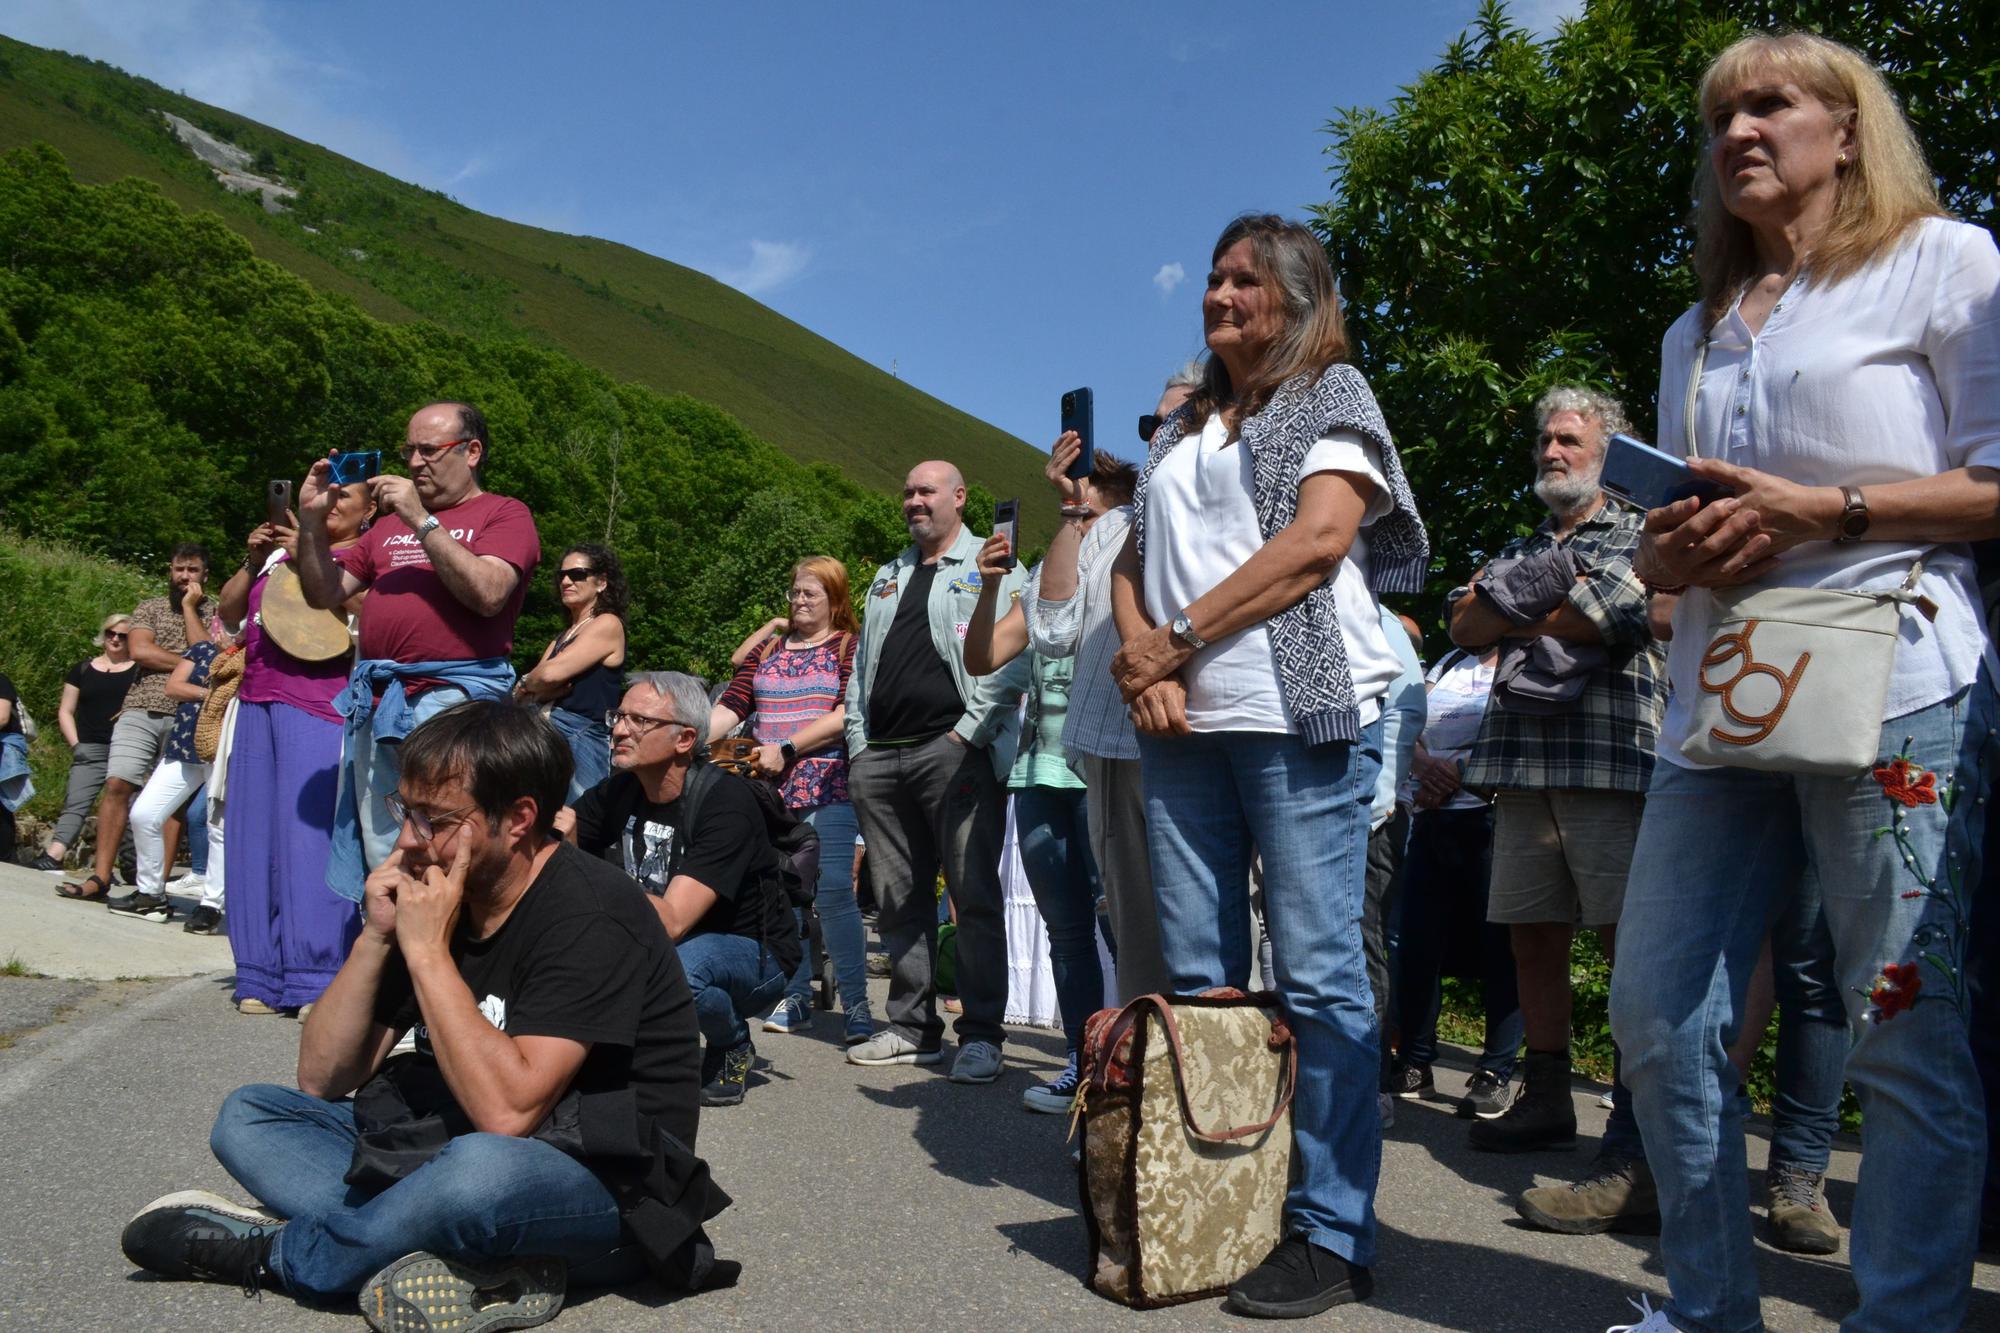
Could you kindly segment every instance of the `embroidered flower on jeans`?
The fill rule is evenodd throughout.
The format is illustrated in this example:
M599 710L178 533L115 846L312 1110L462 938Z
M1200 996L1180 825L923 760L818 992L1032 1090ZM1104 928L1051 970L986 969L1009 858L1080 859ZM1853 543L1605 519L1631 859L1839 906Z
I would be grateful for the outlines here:
M1919 771L1908 756L1897 756L1887 765L1873 770L1873 776L1891 799L1911 808L1938 803L1936 773L1927 770Z
M1922 983L1919 964L1914 962L1886 964L1873 983L1869 995L1872 1007L1869 1016L1872 1021L1885 1022L1911 1007L1918 998Z

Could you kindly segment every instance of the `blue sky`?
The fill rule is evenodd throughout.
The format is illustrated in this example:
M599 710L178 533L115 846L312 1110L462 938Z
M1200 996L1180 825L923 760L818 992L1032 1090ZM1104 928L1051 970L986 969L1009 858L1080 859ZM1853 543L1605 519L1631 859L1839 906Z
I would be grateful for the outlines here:
M1476 0L1208 5L1172 1L1089 4L753 3L333 3L329 0L10 0L0 28L18 39L94 56L516 221L614 239L715 275L901 378L1043 448L1055 437L1060 392L1086 383L1095 388L1100 442L1130 458L1138 453L1133 418L1151 408L1166 372L1200 349L1199 295L1213 238L1230 216L1250 208L1297 215L1329 194L1324 123L1341 106L1383 103L1428 65L1475 14ZM1578 0L1519 0L1513 11L1543 31Z

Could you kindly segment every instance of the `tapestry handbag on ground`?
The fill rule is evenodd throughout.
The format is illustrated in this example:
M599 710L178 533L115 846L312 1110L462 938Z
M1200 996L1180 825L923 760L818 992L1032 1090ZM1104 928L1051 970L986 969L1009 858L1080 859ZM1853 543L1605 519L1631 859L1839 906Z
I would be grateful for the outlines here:
M202 702L195 726L194 742L197 759L205 763L214 761L218 750L222 728L230 702L235 699L241 685L245 661L242 647L238 645L224 650L213 662L208 676L208 692Z
M1916 591L1925 562L1918 559L1899 588L1864 591L1753 587L1692 590L1683 595L1707 601L1707 642L1701 657L1697 685L1688 700L1691 725L1681 753L1699 763L1757 770L1851 776L1876 763L1880 728L1905 603L1932 617L1936 608ZM1702 338L1693 360L1684 408L1686 455L1697 458L1695 412L1708 339Z
M1221 1295L1281 1240L1283 1205L1290 1179L1293 1139L1290 1113L1297 1077L1296 1044L1274 996L1221 989L1195 996L1144 995L1119 1010L1103 1010L1088 1019L1083 1044L1083 1080L1075 1107L1083 1132L1081 1194L1091 1247L1089 1285L1100 1294L1139 1309Z

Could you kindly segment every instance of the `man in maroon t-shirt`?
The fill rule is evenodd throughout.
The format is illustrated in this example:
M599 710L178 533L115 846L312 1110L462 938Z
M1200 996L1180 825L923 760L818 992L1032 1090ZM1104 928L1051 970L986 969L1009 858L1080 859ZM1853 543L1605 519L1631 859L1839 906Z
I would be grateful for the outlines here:
M316 462L300 488L298 572L309 603L332 608L365 589L360 617L357 679L372 679L378 706L386 691L403 690L409 709L404 725L385 733L378 717L357 737L351 726L342 768L354 790L367 865L379 865L393 847L400 830L383 801L397 783L396 747L402 731L469 697L502 697L511 688L513 631L541 550L532 514L520 501L483 491L478 478L489 452L488 429L479 409L460 402L436 402L419 409L409 421L401 454L410 476L378 475L368 482L379 516L358 543L336 554L330 552L324 519L337 494L327 461Z

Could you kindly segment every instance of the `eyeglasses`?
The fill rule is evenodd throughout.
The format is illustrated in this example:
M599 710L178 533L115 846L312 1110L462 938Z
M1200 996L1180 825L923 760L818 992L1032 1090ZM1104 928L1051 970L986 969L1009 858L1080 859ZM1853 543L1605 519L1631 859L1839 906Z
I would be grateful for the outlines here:
M461 822L477 810L477 806L470 806L458 811L434 815L408 806L399 794L392 792L385 795L384 804L398 825L408 822L415 830L420 840L428 842L435 838L441 826L448 828Z
M826 594L819 590L813 589L792 589L787 594L788 600L797 601L803 601L818 600L824 598Z
M597 570L588 567L559 568L557 575L559 581L580 582L597 575Z
M622 722L635 737L643 737L662 725L679 726L697 730L692 724L669 718L658 718L616 709L604 713L604 722L608 730L615 730Z
M1143 414L1138 419L1138 434L1142 442L1150 442L1162 422L1163 418L1154 414Z
M406 465L418 460L428 463L434 461L447 452L472 442L472 436L452 441L423 444L406 444L399 451L400 457Z

